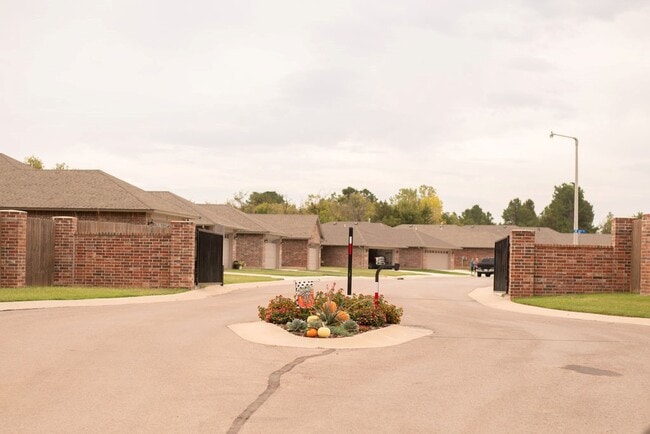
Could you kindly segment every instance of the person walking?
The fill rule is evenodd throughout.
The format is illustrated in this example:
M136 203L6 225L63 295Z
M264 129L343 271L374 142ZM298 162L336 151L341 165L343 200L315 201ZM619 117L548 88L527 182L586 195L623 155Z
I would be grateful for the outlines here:
M470 274L473 275L475 274L475 269L476 263L474 258L473 257L470 261Z

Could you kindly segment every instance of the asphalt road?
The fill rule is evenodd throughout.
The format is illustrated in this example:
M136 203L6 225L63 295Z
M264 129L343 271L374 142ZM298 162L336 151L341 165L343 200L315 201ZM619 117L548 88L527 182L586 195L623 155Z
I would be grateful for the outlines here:
M228 293L182 301L0 311L0 433L103 433L108 432L205 433L298 433L322 431L348 433L509 433L645 433L650 431L650 329L646 326L549 317L492 309L467 296L478 285L486 285L492 279L469 277L382 279L380 289L389 301L405 308L402 325L431 329L430 335L391 347L356 349L314 349L257 344L241 338L227 326L257 320L257 308L276 294L292 295L292 282L247 286ZM373 279L355 279L354 292L374 293Z

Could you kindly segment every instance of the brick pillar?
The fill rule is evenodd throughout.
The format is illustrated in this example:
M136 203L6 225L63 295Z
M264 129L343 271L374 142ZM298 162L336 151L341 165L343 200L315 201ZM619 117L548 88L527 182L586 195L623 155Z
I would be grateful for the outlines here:
M632 249L632 232L634 219L630 218L614 218L612 222L612 239L613 255L612 259L613 263L613 271L612 292L629 292L631 285L631 271Z
M171 224L172 231L171 240L170 281L170 286L174 288L185 288L190 289L194 288L195 284L194 271L195 273L195 246L196 242L195 233L195 225L193 222L179 221L173 221Z
M27 213L21 211L9 210L2 210L0 213L0 287L24 287L26 283L27 237Z
M54 232L54 269L53 282L54 286L75 286L75 241L77 230L77 217L53 217L55 227Z
M640 294L650 296L650 213L642 216L641 250L641 259L640 270L641 274L640 289Z
M511 234L510 243L509 289L510 298L522 297L526 297L534 295L535 235L535 231L521 230L513 230Z

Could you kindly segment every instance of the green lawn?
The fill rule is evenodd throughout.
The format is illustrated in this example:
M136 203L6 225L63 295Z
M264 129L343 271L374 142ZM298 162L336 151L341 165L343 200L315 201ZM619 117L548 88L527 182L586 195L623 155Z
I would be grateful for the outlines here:
M120 288L86 287L24 287L22 288L0 288L0 302L19 301L54 300L68 300L125 297L134 297L152 295L164 295L185 292L187 289L170 289Z
M516 298L511 301L523 304L560 310L593 313L609 315L633 317L650 318L650 296L642 296L637 294L621 293L615 294L584 294L578 295L544 296Z
M340 276L347 277L347 268L343 267L322 267L318 270L314 271L286 269L270 269L246 268L238 270L227 270L228 275L238 275L255 274L271 276L306 277L333 276ZM396 277L403 276L412 276L423 272L427 273L457 275L466 275L466 273L461 273L450 270L402 270L398 271L386 269L380 272L380 276L392 276ZM352 272L353 277L375 277L376 269L358 268L354 268Z
M282 280L282 279L270 277L271 276L260 276L238 275L227 271L224 275L224 285L244 283L264 282L269 281Z

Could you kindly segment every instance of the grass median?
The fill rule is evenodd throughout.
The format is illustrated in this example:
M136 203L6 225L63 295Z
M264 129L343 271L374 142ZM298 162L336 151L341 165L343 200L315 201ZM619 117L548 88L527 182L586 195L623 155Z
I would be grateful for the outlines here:
M514 302L528 305L559 310L590 313L619 316L632 317L650 318L650 296L642 296L638 294L622 293L614 294L590 294L570 295L525 297L512 299Z
M0 288L0 302L23 301L54 300L71 300L105 298L136 297L154 295L164 295L175 294L187 291L186 289L181 289L157 288L153 289L145 288L117 288L95 287L44 287L31 286L20 288Z

